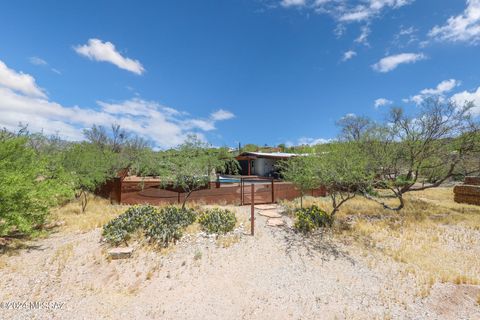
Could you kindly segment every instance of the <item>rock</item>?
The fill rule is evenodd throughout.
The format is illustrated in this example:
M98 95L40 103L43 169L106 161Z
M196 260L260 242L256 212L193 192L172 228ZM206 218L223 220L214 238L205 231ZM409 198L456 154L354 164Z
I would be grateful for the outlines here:
M271 218L280 218L283 216L276 211L272 210L261 210L263 211L258 211L258 215L259 214L266 217Z
M109 256L113 259L122 259L129 258L133 252L133 248L129 247L116 247L118 248L114 248L108 251Z
M278 208L277 205L272 204L268 205L270 204L261 205L261 204L259 205L255 205L255 209L262 210L274 210Z
M282 219L278 218L271 218L267 220L267 226L278 227L278 226L282 226L284 225L284 221Z

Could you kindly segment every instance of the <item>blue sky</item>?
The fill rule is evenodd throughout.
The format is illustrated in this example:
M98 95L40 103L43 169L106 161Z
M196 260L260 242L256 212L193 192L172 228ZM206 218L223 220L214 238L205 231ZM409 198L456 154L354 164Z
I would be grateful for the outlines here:
M32 131L57 132L68 140L81 139L81 130L95 124L107 126L114 122L148 139L157 147L168 148L182 142L188 134L194 133L213 144L235 146L238 142L275 145L281 143L295 144L320 142L335 138L338 132L334 122L345 115L366 115L381 121L390 105L401 106L413 112L425 97L436 95L462 103L471 100L480 104L480 0L213 0L191 1L16 1L0 2L0 126L13 129L21 122L27 123Z

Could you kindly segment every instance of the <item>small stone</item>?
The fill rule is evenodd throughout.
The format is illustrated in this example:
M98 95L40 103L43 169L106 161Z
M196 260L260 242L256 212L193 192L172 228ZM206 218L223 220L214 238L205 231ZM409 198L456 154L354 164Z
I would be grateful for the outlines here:
M269 211L262 210L257 213L259 214L266 217L271 218L280 218L283 216L276 211L272 210L267 210Z
M282 226L284 225L284 221L282 219L278 218L271 218L267 220L267 226L277 227L278 226Z
M262 210L276 210L278 207L275 205L270 205L266 204L268 205L255 205L255 209Z
M113 259L122 259L129 258L133 252L133 248L129 247L116 247L118 248L114 248L108 251L109 256Z

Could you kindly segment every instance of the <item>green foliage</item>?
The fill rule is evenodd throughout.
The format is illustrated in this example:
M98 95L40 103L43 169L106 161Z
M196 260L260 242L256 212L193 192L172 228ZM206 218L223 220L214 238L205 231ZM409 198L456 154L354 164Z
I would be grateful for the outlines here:
M318 156L318 175L319 183L324 186L331 192L338 191L349 192L353 192L367 189L370 185L374 174L370 168L364 153L359 146L359 145L353 142L347 142L343 143L334 143L330 144L326 152Z
M301 194L301 206L303 206L303 196L306 191L320 187L320 181L317 173L318 167L318 157L314 156L300 156L296 157L293 157L285 161L279 162L278 167L284 179L285 180L291 182L300 190Z
M27 136L6 135L4 131L0 137L0 237L14 232L25 234L31 234L35 228L42 225L45 221L49 208L73 196L72 187L67 176L61 167L56 166L53 160L35 153L35 150L29 145Z
M86 191L92 192L109 178L114 176L116 168L112 168L112 162L114 157L112 152L108 150L105 150L93 144L85 142L71 145L64 154L63 165L66 170L72 174L76 189Z
M216 172L223 172L233 169L232 162L238 164L231 154L224 149L216 149L212 148L194 136L190 136L185 143L181 145L176 149L165 152L159 160L157 174L166 186L170 186L176 189L179 189L187 193L182 206L184 208L187 200L191 193L197 190L207 187L210 180L212 180Z
M181 238L184 228L193 223L196 219L196 213L190 209L181 209L177 207L171 206L160 209L150 206L135 206L129 208L126 212L106 224L103 229L103 236L106 241L117 246L120 243L128 241L133 233L138 230L142 230L144 234L149 240L166 247L171 241L175 241Z
M199 218L199 222L204 230L208 233L217 234L224 234L233 230L237 221L235 213L231 211L226 209L215 208L204 211Z
M333 217L322 210L316 206L312 206L308 208L297 209L295 213L296 219L294 225L295 228L301 232L308 233L318 228L323 227L331 226L333 222Z

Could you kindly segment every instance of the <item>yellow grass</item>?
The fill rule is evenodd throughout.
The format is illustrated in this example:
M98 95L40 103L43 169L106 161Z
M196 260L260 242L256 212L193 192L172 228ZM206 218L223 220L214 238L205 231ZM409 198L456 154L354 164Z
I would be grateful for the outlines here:
M64 222L64 226L62 228L68 231L81 232L85 232L102 226L125 211L129 206L115 205L111 205L109 200L89 195L89 201L84 213L81 212L81 207L79 202L73 201L61 207L52 210L51 220L59 222Z
M449 282L459 284L480 284L480 238L479 234L480 226L480 207L463 204L458 204L453 201L453 188L437 188L406 195L406 207L399 213L386 210L379 205L362 197L355 198L343 206L337 216L337 236L353 242L364 250L381 254L405 265L405 271L416 276L424 286L425 295L435 282ZM304 199L304 206L315 204L327 211L331 208L328 198L310 198ZM345 221L353 220L349 228L338 228L346 225ZM286 202L286 206L291 208L294 204Z

